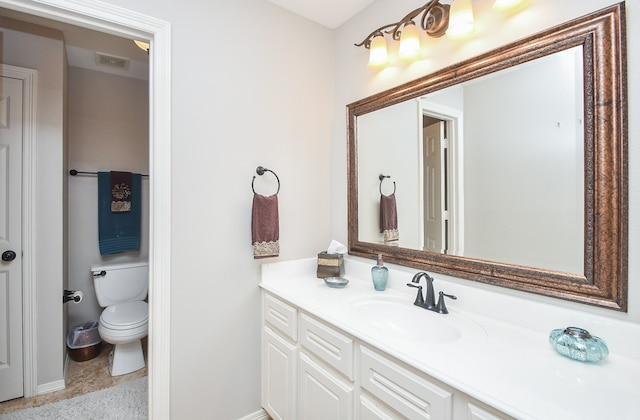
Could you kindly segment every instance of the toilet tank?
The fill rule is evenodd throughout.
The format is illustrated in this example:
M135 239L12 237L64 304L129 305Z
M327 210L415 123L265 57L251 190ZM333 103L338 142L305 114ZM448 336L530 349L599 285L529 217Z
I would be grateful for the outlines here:
M119 303L134 301L141 301L146 298L148 290L149 276L148 262L138 262L134 263L106 264L96 264L91 266L91 270L94 281L96 296L101 307L105 307Z

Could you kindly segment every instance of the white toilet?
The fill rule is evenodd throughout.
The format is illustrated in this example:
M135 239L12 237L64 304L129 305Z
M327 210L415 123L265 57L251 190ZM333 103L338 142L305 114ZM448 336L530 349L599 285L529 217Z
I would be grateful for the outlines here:
M148 262L132 263L91 265L91 270L94 280L94 285L98 302L104 309L100 317L98 330L101 337L104 341L116 345L109 355L109 371L112 376L122 375L142 369L145 365L141 342L148 332L148 304L143 300L147 297L148 289Z

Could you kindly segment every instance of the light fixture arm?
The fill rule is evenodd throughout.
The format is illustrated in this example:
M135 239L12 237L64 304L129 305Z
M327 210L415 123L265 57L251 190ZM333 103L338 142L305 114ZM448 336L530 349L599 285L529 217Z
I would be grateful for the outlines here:
M391 34L393 39L399 41L401 34L401 30L404 24L415 19L418 16L422 14L420 21L420 26L430 37L439 37L445 34L448 26L450 5L439 3L439 0L431 0L421 7L414 10L403 17L400 21L382 26L373 31L360 43L353 45L358 46L363 46L369 50L373 38L383 33Z

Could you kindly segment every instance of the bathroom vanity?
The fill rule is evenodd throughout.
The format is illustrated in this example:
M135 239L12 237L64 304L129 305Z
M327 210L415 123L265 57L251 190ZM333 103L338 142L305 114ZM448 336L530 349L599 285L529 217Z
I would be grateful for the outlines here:
M375 291L370 276L371 261L345 258L345 269L349 284L343 289L328 288L315 274L316 259L262 265L262 405L273 419L476 419L589 419L604 418L631 419L639 416L637 402L640 398L640 326L520 297L516 294L497 293L490 287L471 287L446 276L434 275L434 290L456 295L458 299L446 301L450 314L439 314L413 305L418 289L407 287L416 270L399 267L390 269L386 291ZM583 363L560 356L548 342L551 329L579 326L604 339L609 346L610 356L599 363Z

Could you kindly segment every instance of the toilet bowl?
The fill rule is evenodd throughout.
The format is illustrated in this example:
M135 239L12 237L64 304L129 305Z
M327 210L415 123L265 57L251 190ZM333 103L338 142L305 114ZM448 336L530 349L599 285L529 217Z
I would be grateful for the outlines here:
M145 364L141 341L148 333L148 304L143 300L146 296L148 288L148 265L143 263L92 266L91 270L94 278L94 284L99 304L105 308L100 317L98 331L103 340L115 346L109 355L109 371L112 376L122 375L144 368Z

